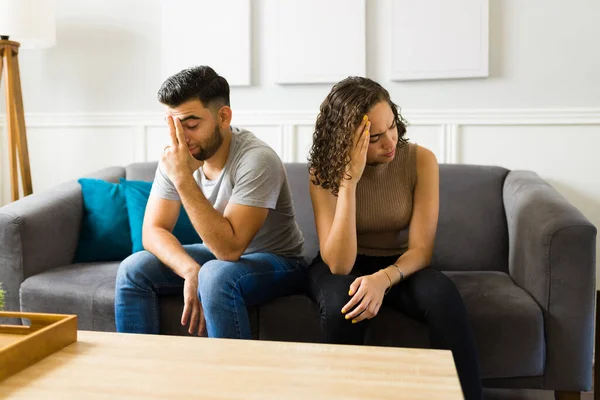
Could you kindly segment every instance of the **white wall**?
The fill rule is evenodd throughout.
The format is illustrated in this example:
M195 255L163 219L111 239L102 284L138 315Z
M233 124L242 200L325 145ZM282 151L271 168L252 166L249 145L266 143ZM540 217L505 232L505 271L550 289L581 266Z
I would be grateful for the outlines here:
M366 12L367 24L366 52L367 75L387 87L397 103L409 109L600 107L600 52L597 41L600 36L600 3L595 0L490 0L490 78L406 82L400 83L387 80L390 61L389 12L392 0L368 0ZM47 113L156 111L155 94L161 82L161 32L160 0L59 0L57 14L57 46L43 51L23 51L20 57L26 111L30 113ZM233 105L239 110L316 110L331 85L280 86L275 84L276 56L274 52L277 35L274 19L276 0L252 0L252 87L239 87L232 94ZM187 38L190 48L202 46L199 38ZM198 23L209 16L198 16ZM338 20L343 21L342 9Z
M532 169L551 183L600 228L600 163L596 155L600 145L600 48L597 43L600 33L600 2L593 0L490 0L489 61L490 78L400 82L389 81L391 21L387 20L392 0L366 0L366 74L386 86L411 123L409 138L435 151L441 162L492 164L519 169ZM161 2L157 0L59 0L57 14L57 46L43 51L22 51L20 59L34 188L39 191L104 166L158 158L164 141L160 107L154 98L163 77L161 53ZM320 104L330 88L330 84L279 85L275 83L277 59L274 52L277 33L273 19L277 0L252 0L252 87L233 88L232 103L237 123L251 127L271 144L286 161L304 161L310 142L311 126ZM9 201L9 191L6 130L0 131L0 205ZM199 46L201 38L187 38L190 49ZM204 18L221 18L227 25L227 16L199 16L198 23ZM343 9L333 20L343 23ZM0 110L4 110L4 99L1 95Z

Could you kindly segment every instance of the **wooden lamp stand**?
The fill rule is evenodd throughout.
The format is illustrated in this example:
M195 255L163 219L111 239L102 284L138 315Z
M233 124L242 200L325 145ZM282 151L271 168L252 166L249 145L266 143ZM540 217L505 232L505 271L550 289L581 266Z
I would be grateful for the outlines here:
M32 193L32 186L30 166L25 125L23 104L18 61L18 53L20 44L17 42L9 41L7 36L0 36L0 56L2 60L0 63L0 85L2 80L2 73L4 68L6 103L7 110L8 146L12 201L18 200L19 196L19 184L18 179L19 171L17 167L17 157L18 157L23 191L24 197Z

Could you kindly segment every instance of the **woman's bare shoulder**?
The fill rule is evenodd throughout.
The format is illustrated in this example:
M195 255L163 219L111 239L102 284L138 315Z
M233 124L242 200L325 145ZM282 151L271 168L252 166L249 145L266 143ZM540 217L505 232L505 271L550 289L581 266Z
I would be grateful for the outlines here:
M418 170L424 168L430 168L435 165L436 167L438 164L437 158L431 150L423 146L416 144L411 144L415 149L416 165Z

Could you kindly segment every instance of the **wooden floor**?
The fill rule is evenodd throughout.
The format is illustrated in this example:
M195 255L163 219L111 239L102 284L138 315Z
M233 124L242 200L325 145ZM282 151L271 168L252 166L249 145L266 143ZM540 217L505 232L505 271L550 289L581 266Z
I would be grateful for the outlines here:
M552 391L530 390L519 390L497 389L484 389L484 396L486 400L554 400L554 394ZM593 400L593 393L591 392L582 393L581 400Z

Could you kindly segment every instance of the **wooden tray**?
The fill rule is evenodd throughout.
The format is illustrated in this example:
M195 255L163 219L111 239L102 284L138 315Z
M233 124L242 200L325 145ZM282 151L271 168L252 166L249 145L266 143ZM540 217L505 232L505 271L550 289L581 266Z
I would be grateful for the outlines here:
M31 320L31 326L7 325L0 325L0 381L32 365L51 354L77 341L77 315L47 314L12 312L0 312L0 318L25 318Z

